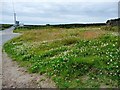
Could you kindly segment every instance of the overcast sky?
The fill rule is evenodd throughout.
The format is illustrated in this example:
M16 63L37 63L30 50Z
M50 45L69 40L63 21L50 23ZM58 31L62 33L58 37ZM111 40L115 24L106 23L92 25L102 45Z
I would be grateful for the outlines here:
M87 23L106 22L106 20L119 17L118 16L118 1L120 0L92 0L88 2L88 0L68 0L55 0L29 0L29 2L25 0L13 0L16 14L17 14L17 20L21 22L21 23L28 24L53 24L70 23ZM0 16L2 16L2 21L0 18L0 23L13 23L13 9L12 0L3 0L5 1L0 3L2 3L2 13Z

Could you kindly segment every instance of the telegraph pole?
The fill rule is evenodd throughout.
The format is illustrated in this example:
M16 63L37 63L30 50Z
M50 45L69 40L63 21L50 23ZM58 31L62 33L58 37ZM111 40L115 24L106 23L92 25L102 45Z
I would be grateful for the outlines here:
M16 26L16 13L14 13L14 23Z
M14 25L16 25L16 15L15 11L14 4L13 0L12 1L13 10L14 20Z

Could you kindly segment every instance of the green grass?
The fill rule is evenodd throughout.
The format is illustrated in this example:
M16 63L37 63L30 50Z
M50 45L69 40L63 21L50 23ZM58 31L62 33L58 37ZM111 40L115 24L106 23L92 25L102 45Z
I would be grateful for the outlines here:
M4 46L5 51L15 60L19 62L21 66L23 66L27 68L29 72L34 73L46 74L49 77L55 82L57 87L62 88L84 88L86 87L91 88L110 87L108 88L115 87L119 87L120 76L119 73L119 62L120 64L119 57L118 40L118 36L113 36L110 34L106 34L106 32L94 27L90 28L91 27L87 28L81 28L67 29L53 28L41 30L28 30L24 31L22 30L23 35L19 37L9 41ZM18 29L17 32L19 31Z
M120 27L116 26L103 26L102 29L108 31L119 32L119 29Z

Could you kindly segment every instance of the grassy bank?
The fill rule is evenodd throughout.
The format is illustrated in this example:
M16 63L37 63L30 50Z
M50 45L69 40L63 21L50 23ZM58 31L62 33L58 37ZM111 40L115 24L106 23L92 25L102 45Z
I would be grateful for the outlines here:
M107 34L107 32L102 30L98 27L84 27L82 28L74 28L70 29L56 28L34 29L18 29L14 32L19 32L23 33L23 35L8 42L4 45L4 48L7 53L22 66L26 67L30 73L37 73L44 74L52 79L60 89L62 87L67 88L82 88L89 87L87 88L95 87L99 88L100 87L118 87L119 82L119 69L118 64L120 63L119 58L118 41L118 37L116 36L112 36L111 34Z

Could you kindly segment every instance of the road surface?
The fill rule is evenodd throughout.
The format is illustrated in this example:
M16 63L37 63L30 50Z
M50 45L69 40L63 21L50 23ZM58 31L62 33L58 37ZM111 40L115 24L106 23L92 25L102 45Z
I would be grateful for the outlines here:
M5 42L13 38L14 37L18 36L20 34L16 33L13 33L13 30L16 28L12 26L12 27L9 28L5 30L1 31L0 32L0 90L2 87L2 47Z
M7 41L17 36L19 36L19 34L17 33L13 33L13 31L15 28L16 27L11 27L11 28L1 31L0 32L0 38L1 36L0 42L0 46L1 46Z

